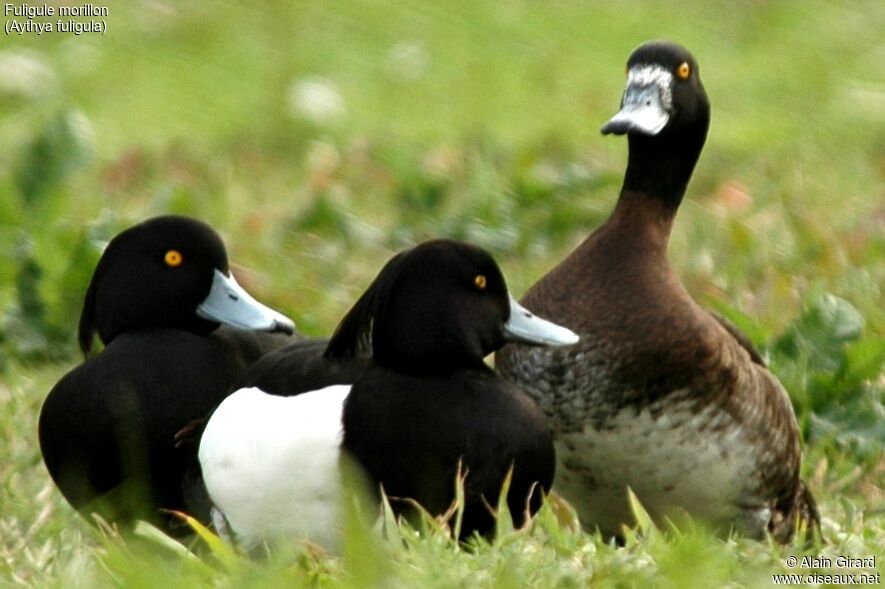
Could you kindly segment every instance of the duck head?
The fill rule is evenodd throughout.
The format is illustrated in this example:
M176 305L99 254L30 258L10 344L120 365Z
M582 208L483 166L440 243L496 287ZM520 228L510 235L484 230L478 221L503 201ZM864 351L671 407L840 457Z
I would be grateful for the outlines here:
M710 120L710 105L700 79L697 61L691 53L680 45L665 41L650 41L639 46L630 56L627 63L627 83L622 97L620 110L601 127L602 134L628 135L630 154L624 189L658 195L678 206L706 138Z
M397 255L388 262L368 289L340 323L327 348L326 356L343 357L370 351L379 365L407 374L439 374L462 368L482 367L484 357L510 341L539 345L566 345L576 343L579 337L569 330L537 317L519 305L509 293L500 268L486 251L468 244L450 240L436 240L426 242Z
M637 134L656 137L666 129L669 134L683 127L696 127L703 123L709 124L709 103L699 76L698 66L694 57L683 46L664 41L652 41L643 44L632 53L627 62L627 84L621 100L621 110L600 129L603 134Z
M131 330L158 327L180 328L199 334L209 333L223 323L242 329L293 332L294 324L290 319L258 302L239 286L230 272L226 250L220 237L211 227L194 219L178 216L162 216L145 221L122 232L112 239L100 258L87 291L79 327L79 344L85 355L90 351L94 332L106 345L121 333Z

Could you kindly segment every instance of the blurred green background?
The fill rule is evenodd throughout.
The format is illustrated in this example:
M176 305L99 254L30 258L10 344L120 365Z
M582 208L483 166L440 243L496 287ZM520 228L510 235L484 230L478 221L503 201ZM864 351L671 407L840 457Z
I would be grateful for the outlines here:
M28 258L43 271L39 290L52 326L68 333L100 242L129 223L166 211L200 216L224 231L234 260L257 275L258 287L296 317L307 332L325 332L390 252L413 241L443 233L484 243L505 262L515 290L521 291L605 217L618 191L627 142L599 135L598 127L617 108L626 56L643 39L661 37L677 40L696 52L713 106L713 127L674 236L673 257L696 294L718 296L778 327L789 320L809 287L835 291L874 313L883 279L883 48L881 3L691 3L678 7L636 2L458 2L434 3L348 2L128 2L110 3L106 34L6 36L0 53L0 179L4 256L0 264L2 308L15 304L15 278Z
M885 395L885 189L885 4L879 1L707 2L546 1L340 2L108 1L107 33L0 35L0 414L2 478L7 491L0 501L0 529L8 530L7 551L23 540L49 539L76 519L49 485L35 446L34 425L42 398L55 380L78 361L74 336L84 290L104 243L120 229L158 213L182 213L205 219L224 235L238 279L258 298L290 314L305 334L326 335L392 253L425 238L445 236L467 239L492 250L517 296L606 218L617 195L626 159L626 140L601 136L597 129L618 107L628 53L644 39L665 38L681 42L696 55L713 110L710 135L674 229L669 256L695 298L731 317L761 347L792 394L807 441L806 471L826 510L847 500L881 517L883 506ZM44 569L14 560L9 569L27 577ZM829 512L845 531L856 520Z

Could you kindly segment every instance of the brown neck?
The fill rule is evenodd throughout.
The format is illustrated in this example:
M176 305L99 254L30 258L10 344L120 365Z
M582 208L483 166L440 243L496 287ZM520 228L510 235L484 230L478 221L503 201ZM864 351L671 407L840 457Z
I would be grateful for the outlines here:
M675 210L659 199L638 192L624 191L609 219L562 262L556 270L563 272L571 272L567 268L581 268L582 272L570 276L570 280L579 280L578 276L586 277L591 283L587 288L594 290L605 287L611 281L618 282L635 280L638 275L652 279L665 275L670 271L667 259L667 248L673 222Z
M641 242L661 254L665 255L676 211L670 204L660 199L644 193L624 190L621 194L614 210L607 223L607 232L614 232L623 240L634 242Z

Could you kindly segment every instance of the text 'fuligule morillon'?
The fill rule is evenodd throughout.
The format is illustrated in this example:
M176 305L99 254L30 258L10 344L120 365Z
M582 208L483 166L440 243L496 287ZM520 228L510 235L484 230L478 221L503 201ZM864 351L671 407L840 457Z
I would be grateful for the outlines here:
M108 16L110 10L105 6L99 6L89 3L78 6L53 6L45 4L35 5L26 4L16 5L7 2L4 6L4 15L8 16L25 17L29 19L33 19L39 17L46 17L59 16L66 17L89 16Z

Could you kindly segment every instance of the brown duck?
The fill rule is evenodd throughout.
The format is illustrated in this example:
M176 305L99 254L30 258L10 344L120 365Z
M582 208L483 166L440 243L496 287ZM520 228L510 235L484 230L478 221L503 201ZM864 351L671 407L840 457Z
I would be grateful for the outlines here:
M656 40L637 47L627 62L628 77L620 111L601 128L603 134L628 135L629 157L621 194L610 218L525 294L522 305L580 334L580 343L565 349L534 348L511 344L498 353L497 370L521 384L538 402L553 422L558 460L555 490L574 505L584 526L615 537L633 520L627 502L628 485L657 522L687 513L723 534L733 530L758 539L767 532L780 541L789 541L801 518L816 526L818 519L813 499L800 479L800 445L796 419L787 393L746 338L727 321L704 310L693 301L669 265L666 254L673 221L706 138L711 112L694 57L680 45Z

